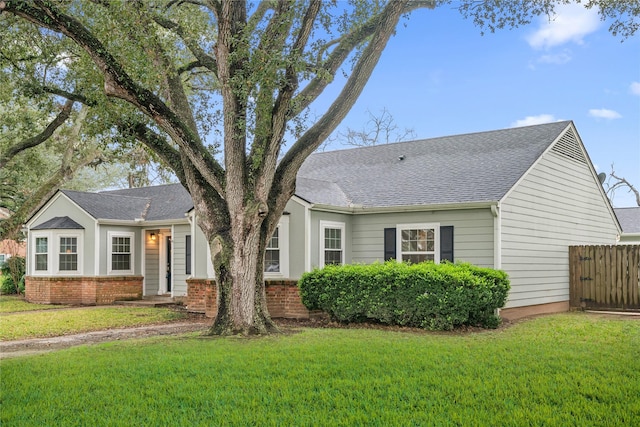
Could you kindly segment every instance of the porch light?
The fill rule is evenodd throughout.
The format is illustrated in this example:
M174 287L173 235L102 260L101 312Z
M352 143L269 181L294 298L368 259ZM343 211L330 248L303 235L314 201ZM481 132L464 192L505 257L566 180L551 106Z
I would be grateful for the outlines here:
M151 241L155 241L156 240L156 236L155 233L151 232L153 233L150 233L150 237Z

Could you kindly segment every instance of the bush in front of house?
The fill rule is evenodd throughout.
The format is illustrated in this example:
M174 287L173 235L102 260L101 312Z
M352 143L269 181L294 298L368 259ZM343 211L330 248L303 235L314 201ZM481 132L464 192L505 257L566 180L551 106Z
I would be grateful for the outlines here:
M465 263L449 263L437 264L431 263L409 264L390 261L383 264L329 266L304 274L298 284L303 304L310 310L321 310L327 313L333 320L346 323L370 322L423 328L431 330L448 330L464 325L494 328L501 324L495 310L504 306L510 288L508 276L503 271L479 267Z
M0 292L3 294L9 294L24 293L25 286L24 283L24 277L26 269L25 258L18 256L14 256L9 258L5 261L0 269Z

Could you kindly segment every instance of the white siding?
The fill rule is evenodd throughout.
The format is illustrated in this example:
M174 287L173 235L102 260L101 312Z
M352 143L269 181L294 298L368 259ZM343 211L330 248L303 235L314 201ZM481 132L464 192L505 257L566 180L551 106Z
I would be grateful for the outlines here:
M145 249L144 277L145 295L157 295L159 291L159 242L158 240L159 230L148 230L144 233ZM155 240L151 240L150 235L153 232L155 236Z
M305 207L294 200L290 200L287 204L285 210L290 213L289 218L289 276L293 279L299 279L305 270L305 258L306 246L305 237Z
M615 244L618 231L615 220L605 198L599 188L599 184L587 162L565 156L554 149L546 153L534 167L503 201L501 205L502 227L502 267L510 276L512 289L506 307L516 307L564 301L569 300L568 246L582 244ZM576 140L575 145L580 148Z
M351 237L351 256L346 262L370 263L384 260L384 228L395 228L397 224L418 223L438 223L442 226L454 226L454 261L463 261L482 266L493 267L494 263L493 253L494 249L494 219L489 208L448 211L437 211L379 214L357 215L352 218L351 232L346 234Z
M186 236L191 234L191 230L190 225L186 224L184 225L175 225L173 229L172 242L172 257L173 263L172 267L173 293L174 296L185 296L187 293L187 287L186 280L188 276L186 273Z
M43 223L55 217L62 217L67 216L82 226L82 245L84 254L81 258L82 266L81 271L84 276L92 276L97 275L95 263L95 258L93 255L96 237L95 232L95 220L60 192L50 200L51 201L30 220L28 226L33 227ZM26 256L27 264L27 274L34 274L31 262L33 255L33 245L30 243L27 246L27 252ZM31 243L30 236L27 241ZM50 259L50 263L56 260ZM57 242L51 242L52 245Z
M352 259L351 249L352 247L352 221L354 221L356 217L348 214L334 213L317 211L312 211L311 214L310 235L311 239L310 246L310 250L311 268L317 268L320 264L320 259L319 255L320 251L320 221L325 221L345 223L345 257L346 263L350 263Z

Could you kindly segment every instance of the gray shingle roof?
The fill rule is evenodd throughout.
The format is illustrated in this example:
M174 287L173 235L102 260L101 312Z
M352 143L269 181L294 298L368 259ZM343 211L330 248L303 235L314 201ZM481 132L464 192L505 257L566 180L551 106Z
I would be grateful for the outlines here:
M63 217L55 217L36 226L32 227L32 230L42 230L47 229L49 230L54 229L83 229L85 228L67 216Z
M305 161L298 174L296 195L310 202L345 207L351 206L380 207L498 201L514 186L516 182L569 125L571 121L564 121L547 124L381 145L313 154Z
M618 208L614 209L616 215L620 223L623 233L640 233L640 207L631 207L627 208Z
M150 204L146 213L145 219L149 221L156 220L177 219L184 218L185 214L194 207L190 194L181 184L168 184L155 186L138 188L117 190L99 193L100 194L142 198L149 200Z
M92 193L66 190L60 190L93 217L97 219L128 220L132 221L138 218L142 218L148 221L179 219L183 218L188 211L193 208L191 197L181 184L170 184L157 186Z

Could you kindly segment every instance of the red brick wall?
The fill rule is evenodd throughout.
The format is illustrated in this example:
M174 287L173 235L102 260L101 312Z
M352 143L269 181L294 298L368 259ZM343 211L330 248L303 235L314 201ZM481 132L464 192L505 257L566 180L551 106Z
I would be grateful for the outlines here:
M187 299L186 306L188 311L204 313L208 317L215 317L217 314L217 288L214 280L210 279L187 279Z
M73 304L96 305L106 305L118 300L133 300L142 298L142 287L143 280L142 276L112 276L90 277L44 277L26 276L25 281L25 296L28 302L47 304Z
M299 294L299 289L297 285L297 281L285 280L273 280L265 282L265 286L267 305L271 317L277 318L309 319L310 313L302 303Z
M272 318L283 318L306 319L310 317L309 311L305 308L300 299L299 292L296 281L286 280L278 280L276 281L266 281L265 286L267 305L270 314ZM215 281L204 279L187 279L187 307L188 311L204 312L207 317L215 317L217 313L216 288Z

